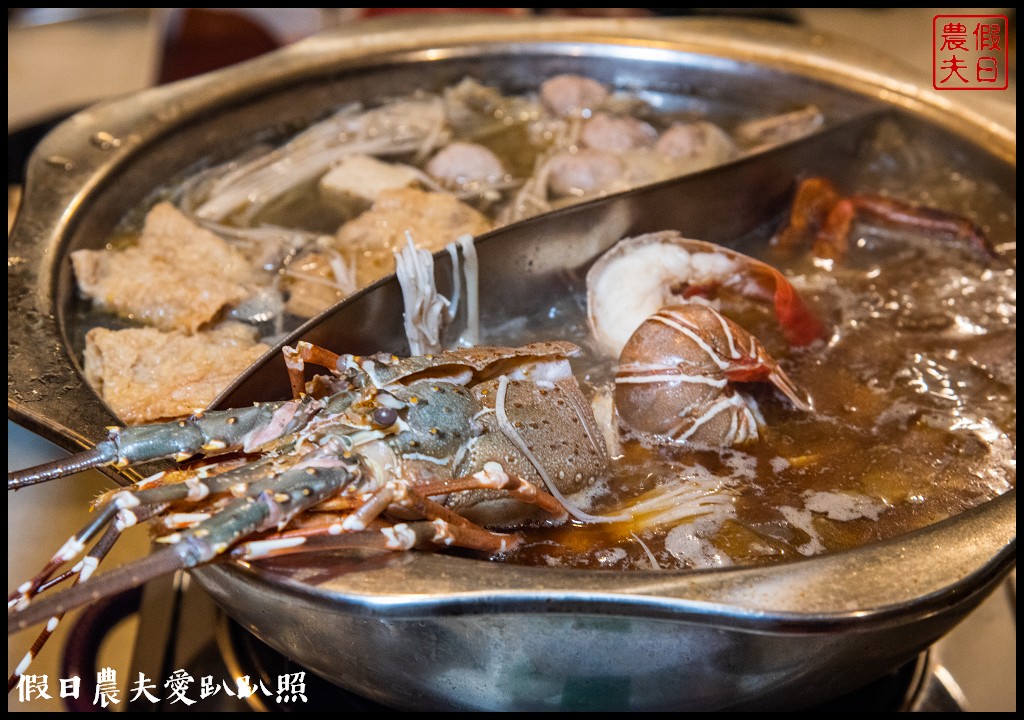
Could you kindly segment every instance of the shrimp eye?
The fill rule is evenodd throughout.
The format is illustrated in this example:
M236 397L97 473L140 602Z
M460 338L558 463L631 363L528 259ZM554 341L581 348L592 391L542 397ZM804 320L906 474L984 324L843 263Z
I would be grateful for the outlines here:
M395 423L398 417L398 413L395 409L388 407L377 407L372 414L372 423L380 427L389 427Z

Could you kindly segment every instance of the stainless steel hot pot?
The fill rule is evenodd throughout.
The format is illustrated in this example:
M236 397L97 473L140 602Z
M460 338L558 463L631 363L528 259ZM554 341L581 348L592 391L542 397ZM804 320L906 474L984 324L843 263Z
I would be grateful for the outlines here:
M263 564L207 567L193 574L229 613L279 651L330 680L381 702L406 709L654 709L797 708L858 687L920 652L972 610L1015 563L1015 490L953 519L893 541L777 567L710 571L616 573L512 566L420 553L380 558L311 557ZM618 86L689 95L697 102L756 104L767 111L814 101L837 126L885 109L954 145L972 166L1015 188L1015 131L996 106L953 104L900 69L821 38L774 26L723 21L466 21L420 27L408 22L361 26L361 32L319 36L244 65L91 108L73 117L44 140L30 163L24 202L9 242L9 416L72 450L89 445L114 418L82 379L78 352L82 342L68 252L102 245L112 228L156 187L203 159L224 160L262 137L275 138L304 125L341 102L376 100L422 88L436 89L470 75L512 91L535 87L538 79L560 72L581 72ZM554 223L541 218L506 244L481 241L484 305L540 298L552 274L590 260L616 231L639 227L634 196L596 213L570 209ZM709 240L725 240L758 210L731 207L728 192L743 177L757 176L762 197L781 197L794 172L840 170L818 151L758 161L692 181L714 212L737 223L701 228L699 217L681 217ZM353 352L399 349L394 280L382 282L304 328L302 336ZM268 397L284 386L276 357L268 357L254 374L221 398L228 404ZM511 269L512 293L487 280L487 266ZM656 190L640 201L661 203Z

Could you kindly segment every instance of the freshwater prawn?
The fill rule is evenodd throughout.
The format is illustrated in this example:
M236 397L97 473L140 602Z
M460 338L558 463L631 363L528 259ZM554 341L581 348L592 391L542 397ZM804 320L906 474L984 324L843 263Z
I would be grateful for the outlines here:
M982 260L988 261L1000 257L982 229L969 219L942 209L910 202L903 199L874 194L858 193L844 193L828 178L817 176L803 179L798 185L787 221L775 238L775 245L784 251L808 247L817 258L841 260L849 253L851 235L856 223L867 219L881 226L925 233L929 238L942 239L961 244Z
M773 266L730 249L684 236L672 230L623 239L597 260L587 274L588 321L593 338L606 354L618 359L614 385L614 418L619 430L650 442L683 444L714 449L756 441L765 422L753 397L745 391L749 383L769 382L799 412L812 412L814 400L795 384L757 338L718 310L717 299L722 292L770 305L790 348L803 349L827 338L826 328L786 276ZM772 241L780 251L809 251L816 258L840 262L847 256L855 223L867 222L923 235L930 241L948 241L960 244L985 263L1000 259L983 230L971 220L947 211L877 194L844 194L826 177L811 177L798 181L787 220Z

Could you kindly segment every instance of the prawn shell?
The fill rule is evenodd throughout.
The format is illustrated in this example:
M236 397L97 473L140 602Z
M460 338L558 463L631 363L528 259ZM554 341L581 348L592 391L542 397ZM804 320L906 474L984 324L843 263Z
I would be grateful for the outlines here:
M728 372L744 366L757 367L767 355L759 342L742 328L707 306L692 304L668 308L641 324L623 349L614 395L620 423L631 432L675 440L683 436L690 445L714 448L733 444L733 438L741 441L756 438L759 416L752 401L730 384ZM688 334L659 319L663 313L673 312L689 326L709 329L699 333Z
M543 386L529 381L508 381L504 406L520 438L561 493L569 496L586 488L604 474L608 460L603 440L589 405L584 399L575 378L568 378ZM461 476L479 472L488 461L498 461L508 474L524 479L542 490L547 488L546 482L534 464L501 429L494 411L500 382L493 379L474 387L473 391L485 411L478 418L482 431L469 445L463 459L454 469L453 475ZM509 498L507 493L491 490L473 490L454 494L448 500L447 506L471 520L488 527L516 526L552 518L536 507Z
M572 343L563 341L535 342L518 348L480 346L472 348L442 351L434 354L402 358L382 353L366 358L372 362L373 376L380 387L386 387L420 374L442 380L447 374L455 378L468 368L478 374L499 368L499 364L509 360L513 364L532 359L552 359L574 357L581 354L579 347Z
M629 338L644 321L663 307L679 303L681 298L674 292L674 287L691 282L702 282L738 274L741 268L733 256L718 245L685 238L675 231L660 231L621 240L597 260L588 272L586 280L587 292L588 320L592 334L599 344L610 356L618 357ZM695 271L693 257L697 254L705 254L708 261L702 271Z
M473 428L470 419L480 410L480 404L471 391L456 383L428 380L423 380L393 391L393 395L407 404L406 417L408 428L396 436L390 444L401 453L434 458L446 465L473 436Z
M793 346L804 346L824 337L825 331L817 317L808 309L797 291L781 272L764 262L714 243L686 238L676 231L659 231L621 240L600 258L587 273L588 320L593 336L609 355L617 357L633 332L649 317L663 307L687 301L684 290L688 286L714 286L727 288L754 301L772 303L782 331Z

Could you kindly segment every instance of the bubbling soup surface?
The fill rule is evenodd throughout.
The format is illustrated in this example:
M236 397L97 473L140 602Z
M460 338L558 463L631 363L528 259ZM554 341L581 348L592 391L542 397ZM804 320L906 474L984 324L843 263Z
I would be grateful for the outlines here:
M594 568L679 569L774 563L863 545L921 528L991 499L1015 486L1016 391L1015 270L1011 201L996 187L966 178L938 161L929 165L932 176L898 180L877 170L891 157L937 160L893 129L884 127L858 178L862 188L959 211L985 228L1001 257L988 261L964 248L919 233L859 225L853 249L842 262L814 259L809 253L781 251L759 236L737 247L781 269L830 328L827 340L801 349L789 348L768 308L741 304L724 311L762 341L792 380L813 398L814 412L798 413L772 386L751 387L766 422L758 442L716 452L624 441L606 479L581 500L609 513L630 505L647 508L630 523L584 525L577 523L526 532L527 543L505 559L515 563ZM588 395L599 396L613 385L614 362L603 358L587 331L585 290L580 283L573 294L541 317L512 320L485 340L512 344L542 337L563 337L579 343L587 354L574 365Z
M994 184L961 172L942 150L884 123L851 172L850 190L886 194L965 216L985 229L1001 257L993 262L918 232L858 224L852 251L841 264L773 247L765 233L739 240L735 248L770 263L787 275L830 330L827 340L803 349L789 348L768 308L743 302L728 306L725 313L758 338L815 405L812 413L796 412L771 386L750 386L766 422L758 442L714 452L621 439L608 474L575 501L592 512L614 513L631 506L635 521L521 530L527 542L501 559L516 563L595 568L694 568L783 561L861 545L923 527L999 495L1015 485L1015 199ZM391 260L393 239L380 199L354 196L368 183L324 180L341 166L335 159L277 196L234 183L293 159L305 140L284 145L211 169L164 189L125 223L103 251L87 251L89 263L102 263L139 244L139 226L158 200L174 200L154 232L169 237L172 227L203 243L227 243L222 252L249 262L211 317L190 328L146 327L129 301L119 313L97 301L78 304L77 341L98 368L90 378L113 409L131 424L173 416L209 400L280 334L364 284L352 265L373 256ZM404 99L377 108L344 110L324 121L347 148L340 158L389 163L378 180L406 184L383 192L407 210L430 195L465 205L473 232L590 197L724 162L771 143L745 131L764 119L693 111L682 103L658 114L635 97L612 93L599 114L567 117L552 114L536 96L510 97L470 80L440 94ZM552 339L572 340L585 350L573 366L586 394L600 402L613 385L614 359L603 358L588 333L583 278L542 316L498 318L485 328L481 343L507 346ZM156 404L181 386L180 378L146 385L146 397L129 396L123 411L114 403L112 378L155 374L147 367L124 368L119 356L152 357L182 347L160 366L174 370L208 352L210 365L226 372L176 410ZM469 141L489 150L501 167L492 173L478 148L456 156L484 166L481 177L446 176L447 168L429 166L448 146ZM624 173L604 187L562 186L550 179L557 169L582 184L598 155ZM768 123L794 137L814 131L823 119L811 105ZM156 276L143 282L143 300L151 300L151 288L177 285ZM372 231L387 235L372 250L363 244ZM442 232L435 250L455 238ZM225 370L223 357L239 364Z

